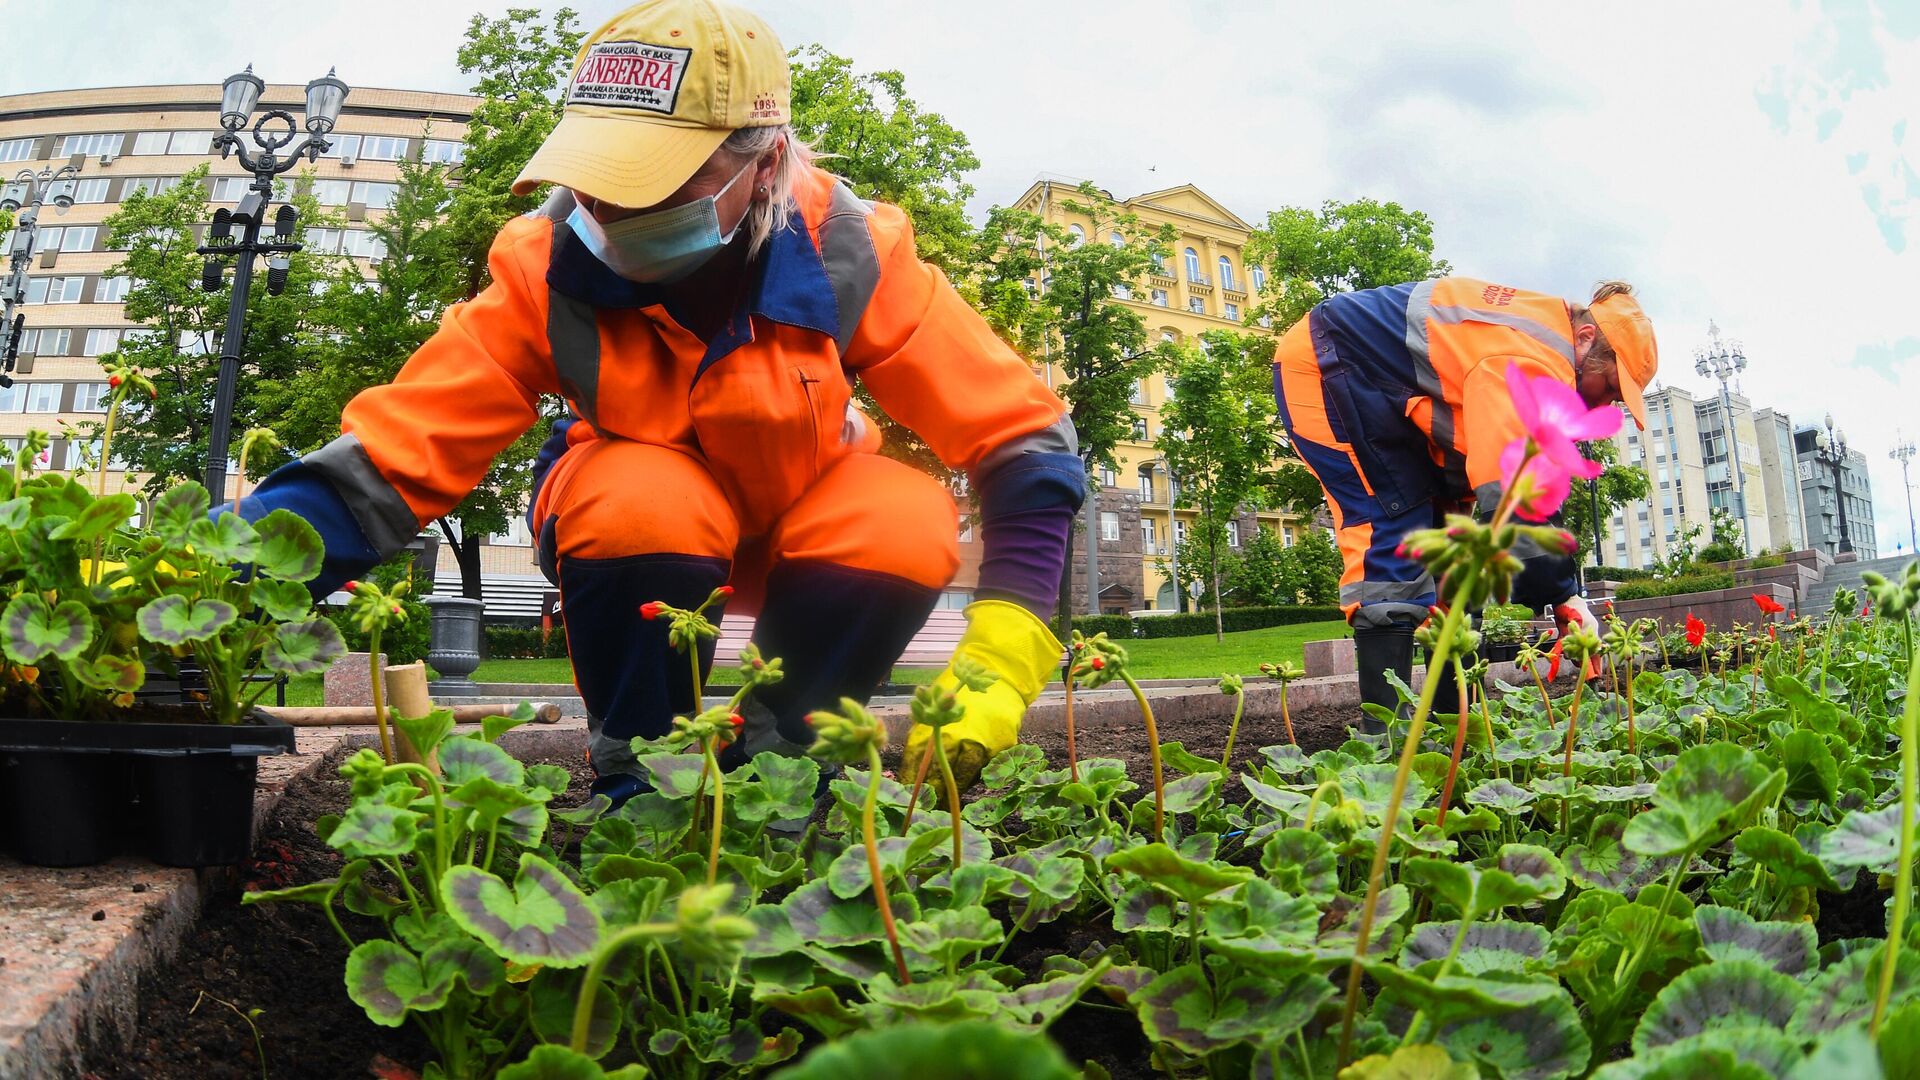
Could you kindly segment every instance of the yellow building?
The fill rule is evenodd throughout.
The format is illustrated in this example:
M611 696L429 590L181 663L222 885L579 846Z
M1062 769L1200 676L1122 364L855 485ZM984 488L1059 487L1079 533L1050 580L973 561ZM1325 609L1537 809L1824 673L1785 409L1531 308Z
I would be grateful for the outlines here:
M122 308L128 280L107 273L124 255L110 248L104 222L132 192L164 190L197 165L211 164L206 186L212 206L233 206L251 180L234 156L222 160L210 145L219 130L220 84L119 87L0 96L0 180L11 181L17 173L78 165L71 209L60 215L49 200L37 218L38 235L22 307L26 325L14 387L0 390L0 444L13 451L29 429L55 434L47 468L58 473L96 456L63 435L63 420L78 431L102 418L107 387L98 358L114 350L130 326ZM402 160L460 161L465 123L478 99L466 95L356 88L350 91L331 138L332 147L317 164L297 166L288 179L311 171L320 203L344 212L346 228L306 230L307 248L351 255L364 268L384 255L384 247L365 223L378 220L393 198ZM304 86L269 84L254 116L273 108L304 114ZM14 235L0 237L0 253L11 251ZM218 341L183 343L217 352ZM116 489L128 478L115 470L108 481ZM265 268L257 265L256 288L262 287Z
M1123 298L1144 317L1151 341L1186 342L1209 330L1258 328L1242 324L1258 298L1262 271L1246 266L1241 255L1254 227L1193 185L1182 185L1118 200L1103 192L1119 211L1134 215L1144 230L1170 226L1176 234L1169 256L1142 288ZM1159 409L1169 396L1165 380L1156 373L1134 389L1135 437L1116 448L1121 469L1099 476L1101 610L1109 612L1173 609L1175 591L1161 566L1196 515L1194 510L1172 510L1166 466L1152 443L1161 433ZM1014 203L1088 242L1111 242L1112 236L1089 236L1093 221L1068 209L1068 203L1083 202L1077 179L1042 175ZM1274 530L1289 545L1306 523L1289 515L1265 511L1230 523L1229 542L1236 545L1255 526ZM1076 612L1086 612L1084 566L1074 572ZM1044 376L1052 386L1066 378L1058 365L1047 365ZM1191 580L1198 576L1183 566L1181 576ZM1084 564L1084 548L1077 545L1076 560Z

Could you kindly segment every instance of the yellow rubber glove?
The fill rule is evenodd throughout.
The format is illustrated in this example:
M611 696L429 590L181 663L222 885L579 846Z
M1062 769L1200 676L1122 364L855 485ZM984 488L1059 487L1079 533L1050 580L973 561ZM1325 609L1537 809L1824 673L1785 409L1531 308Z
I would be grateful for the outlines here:
M1025 712L1060 667L1063 648L1044 623L1024 607L1007 601L987 600L973 602L964 610L969 624L954 652L954 660L970 659L999 678L980 692L959 687L951 664L934 682L942 690L954 690L965 712L961 719L944 727L940 740L961 792L974 785L983 767L996 754L1015 745ZM915 724L907 738L902 765L902 780L911 784L933 735L930 727ZM940 779L937 764L927 774L934 782Z

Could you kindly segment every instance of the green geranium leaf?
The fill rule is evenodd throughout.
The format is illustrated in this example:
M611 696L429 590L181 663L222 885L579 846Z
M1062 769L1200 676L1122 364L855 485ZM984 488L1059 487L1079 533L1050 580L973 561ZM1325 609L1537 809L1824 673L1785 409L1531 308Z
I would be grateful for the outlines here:
M422 815L407 808L358 798L342 816L327 838L327 843L350 858L372 858L409 854L421 839L420 826L424 820Z
M317 577L323 567L324 543L311 524L292 512L284 509L275 509L264 516L253 526L257 531L256 553L251 557L259 574L269 578L289 582L303 583Z
M1298 827L1279 830L1269 838L1262 850L1261 867L1273 884L1284 891L1321 901L1330 901L1338 889L1338 858L1330 843L1320 835Z
M497 823L517 810L538 804L536 800L522 789L503 785L487 777L481 776L469 780L446 795L452 804L473 811L474 817L471 827L475 832L488 832Z
M1831 805L1837 796L1839 772L1838 763L1822 737L1813 731L1796 729L1775 743L1777 757L1785 767L1787 775L1785 793L1789 798L1815 801Z
M189 529L188 541L199 556L213 562L233 564L252 562L259 548L259 535L252 525L231 511L224 511L215 518L200 520Z
M484 777L508 787L521 787L525 778L525 767L519 761L497 746L468 735L453 735L443 739L438 747L444 785L456 787L478 777Z
M1169 814L1183 814L1190 813L1213 802L1217 791L1224 780L1223 774L1202 772L1186 776L1164 784L1165 812Z
M1040 748L1029 743L1018 743L998 754L982 769L981 780L988 790L1001 790L1025 781L1046 768L1045 754Z
M1511 843L1503 845L1495 854L1496 868L1511 877L1524 889L1535 891L1539 900L1557 900L1564 894L1567 881L1566 869L1561 860L1547 848L1528 844Z
M15 532L25 528L33 501L25 497L19 497L0 502L0 531Z
M1554 979L1522 976L1499 971L1476 976L1448 974L1435 979L1426 971L1414 972L1381 960L1367 964L1366 969L1382 987L1382 997L1396 1006L1426 1012L1430 1021L1444 1025L1526 1008L1565 992Z
M1397 767L1387 763L1371 763L1354 766L1341 771L1338 778L1343 797L1358 802L1371 820L1380 820L1391 799ZM1402 813L1410 813L1414 809L1424 805L1432 790L1429 785L1416 774L1410 774L1401 806Z
M444 709L432 709L424 717L398 717L393 722L417 753L423 758L433 753L452 732L455 726L452 711Z
M1671 859L1648 859L1623 847L1620 840L1626 826L1626 819L1617 814L1607 813L1597 817L1591 827L1588 842L1569 846L1563 854L1563 861L1573 881L1587 889L1606 889L1632 895L1671 866Z
M92 616L80 602L68 600L55 605L37 594L23 592L13 597L0 616L0 642L8 659L22 665L34 665L50 655L64 661L74 661L91 643L95 634L95 624Z
M1767 769L1750 750L1723 742L1687 749L1657 783L1653 808L1630 820L1620 840L1627 849L1645 856L1673 856L1714 843L1746 824L1753 813L1780 793L1785 783L1785 770Z
M1828 869L1856 867L1891 874L1898 859L1901 807L1897 800L1878 810L1853 810L1820 841L1819 859Z
M521 1063L508 1066L496 1074L496 1080L645 1080L649 1073L643 1065L631 1064L609 1072L593 1059L577 1053L565 1046L545 1044L535 1047Z
M259 578L252 583L251 592L252 601L272 619L282 622L290 622L302 620L312 613L313 605L309 590L299 583L268 578Z
M1594 1080L1776 1080L1832 1080L1833 1074L1807 1078L1799 1069L1804 1063L1800 1049L1795 1041L1773 1029L1749 1026L1710 1030L1607 1065L1593 1073Z
M787 757L771 752L763 752L755 757L752 763L754 779L736 786L730 779L728 786L728 806L740 821L751 824L806 818L811 812L819 774L819 765L808 757Z
M1216 993L1199 967L1188 963L1163 974L1128 997L1150 1039L1199 1055L1244 1043L1264 1044L1288 1037L1312 1018L1320 1004L1334 995L1332 983L1316 973L1303 973L1285 981L1245 975L1227 979Z
M1510 852L1516 866L1525 866L1530 872L1520 877L1499 868L1486 868L1434 858L1418 857L1407 859L1403 871L1404 879L1428 887L1435 895L1461 912L1462 917L1470 921L1504 908L1556 897L1565 889L1565 876L1557 858L1544 848L1509 844L1501 853Z
M497 742L499 738L507 732L534 721L534 715L529 702L521 701L509 714L484 717L481 722L481 741L491 744Z
M635 827L639 841L645 844L649 850L659 852L673 849L691 829L691 806L684 800L670 799L655 792L647 792L630 799L616 811L612 820L622 820L630 823Z
M706 766L704 756L699 753L649 753L640 758L640 763L649 771L654 786L659 793L669 798L680 799L691 799L701 788Z
M1563 992L1535 1004L1493 1016L1471 1018L1435 1028L1432 1039L1461 1062L1478 1061L1487 1076L1498 1076L1508 1080L1556 1080L1581 1074L1591 1058L1591 1042L1571 998Z
M1240 964L1271 976L1288 976L1299 970L1320 965L1323 955L1316 949L1321 909L1319 904L1309 898L1287 894L1265 880L1255 879L1246 883L1234 897L1235 903L1214 904L1205 911L1205 940L1209 951L1227 956Z
M1814 978L1786 1026L1787 1034L1803 1041L1815 1040L1853 1024L1867 1021L1872 1013L1885 954L1884 942L1849 954L1830 965ZM1920 990L1920 957L1911 949L1902 949L1896 962L1889 1007L1913 999Z
M271 670L290 675L308 674L324 670L347 652L347 647L336 625L326 618L316 618L305 622L287 622L279 625L263 651L264 662Z
M1078 1080L1080 1074L1043 1033L1015 1028L985 1020L964 1020L952 1023L920 1023L889 1026L836 1039L811 1052L796 1065L774 1074L775 1080L844 1080L849 1077L913 1076L914 1080L969 1080L991 1076L1019 1077L1023 1080Z
M1492 971L1525 972L1532 962L1545 956L1550 939L1548 932L1536 924L1507 921L1474 922L1467 927L1466 936L1452 970L1469 976ZM1403 946L1397 962L1404 968L1416 968L1429 961L1442 959L1447 955L1460 928L1458 922L1430 923L1416 924Z
M138 508L138 502L131 494L117 493L92 502L78 515L48 533L49 539L82 543L89 543L109 535L130 519Z
M899 926L898 931L902 946L926 956L936 965L950 970L966 954L997 945L1005 938L1005 929L983 906L926 912L921 920Z
M530 852L522 852L516 879L511 887L495 875L471 866L455 866L444 878L443 889L450 917L509 961L552 968L583 967L592 957L600 939L600 916L584 894L552 864Z
M1505 779L1494 779L1481 784L1464 794L1464 799L1469 805L1486 807L1510 815L1516 815L1526 810L1538 798L1537 794L1520 787Z
M1752 960L1788 976L1799 978L1810 976L1819 966L1817 935L1812 924L1803 922L1764 922L1756 920L1737 909L1706 904L1694 910L1694 918L1704 950L1713 961Z
M1713 1029L1726 1029L1753 1026L1780 1029L1793 1015L1803 996L1803 986L1792 978L1754 960L1735 959L1687 969L1660 991L1636 1027L1631 1043L1637 1054Z
M206 520L212 502L206 489L198 483L189 481L178 484L168 489L153 500L149 520L149 529L175 547L183 546L189 542L189 534L195 525Z
M574 1017L583 982L584 972L542 969L530 983L531 1015L534 1036L542 1041L562 1044L570 1042ZM585 1052L595 1060L606 1056L616 1044L623 1022L621 994L602 984L591 1006Z
M137 614L137 622L143 638L161 645L174 646L209 640L235 621L238 612L231 604L211 599L193 599L175 594L160 597L144 605Z
M1763 826L1750 826L1735 838L1735 851L1740 855L1765 868L1774 874L1783 888L1817 888L1829 891L1843 891L1819 859L1805 851L1800 843L1783 832Z
M143 685L146 672L145 665L137 658L104 654L96 658L79 660L72 665L73 674L84 685L92 689L111 694L133 693Z
M348 957L345 977L349 996L364 1009L373 1023L395 1028L404 1023L409 1012L429 1012L442 1007L454 985L451 972L443 970L431 977L419 958L402 946L385 939L373 939L358 944Z
M1481 1073L1471 1062L1455 1062L1445 1048L1431 1044L1395 1048L1390 1054L1375 1054L1359 1059L1340 1073L1341 1080L1475 1080Z
M885 930L877 907L865 899L841 899L833 893L824 879L816 879L793 891L781 905L791 926L803 942L831 948L863 944L885 940Z
M1187 859L1165 844L1153 843L1121 851L1107 857L1105 864L1108 870L1131 874L1191 904L1203 903L1210 895L1254 879L1255 873L1248 868L1219 865Z

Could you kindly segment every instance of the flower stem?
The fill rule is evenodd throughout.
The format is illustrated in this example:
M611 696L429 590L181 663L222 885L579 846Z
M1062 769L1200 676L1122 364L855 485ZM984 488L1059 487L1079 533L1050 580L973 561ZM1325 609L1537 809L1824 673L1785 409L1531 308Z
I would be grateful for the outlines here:
M1909 667L1907 695L1902 715L1902 773L1900 851L1895 883L1894 904L1869 1034L1876 1037L1890 997L1895 969L1912 900L1914 822L1920 777L1920 666L1915 663L1911 617L1905 621L1906 649Z
M724 816L724 778L713 751L714 736L710 736L701 743L707 771L711 772L714 780L713 811L707 880L709 887L717 882L717 871L722 839Z
M1077 764L1076 731L1074 716L1074 699L1073 694L1075 682L1070 664L1064 680L1064 716L1070 777L1073 783L1079 783Z
M1288 683L1282 679L1280 686L1280 700L1284 725L1290 745L1298 746L1293 726L1291 722L1288 695Z
M1155 792L1155 813L1152 837L1155 843L1162 839L1164 823L1164 786L1162 760L1155 717L1144 691L1130 674L1122 669L1121 677L1129 688L1142 712L1149 742L1152 774Z
M1570 783L1572 759L1578 716L1585 683L1585 669L1586 661L1582 658L1576 676L1576 684L1569 714L1567 737L1565 745L1565 762L1563 776ZM1561 808L1562 812L1561 829L1563 834L1568 830L1570 822L1570 791L1562 791L1561 796Z
M903 822L902 829L903 835L911 825L919 797L924 787L934 754L933 741L930 737L916 768L908 805Z
M1457 682L1459 708L1457 728L1448 771L1441 794L1437 814L1437 824L1443 832L1452 794L1464 748L1468 722L1471 713L1465 669L1457 656L1451 660Z
M384 763L390 766L396 763L393 745L389 732L384 696L384 674L381 662L381 627L377 624L369 630L369 664L372 701Z
M1223 770L1229 769L1233 748L1237 734L1237 730L1243 715L1245 700L1244 689L1236 691L1236 704L1221 762ZM1284 702L1284 685L1282 691Z
M869 766L868 790L863 804L862 817L863 839L876 902L902 984L909 984L911 980L899 941L877 845L875 818L882 764L878 748L869 742L868 748Z
M1337 1061L1343 1068L1350 1060L1354 1025L1364 967L1380 893L1383 885L1395 826L1420 741L1420 734L1433 705L1440 679L1425 679L1403 746L1369 874L1366 894L1361 909L1359 931L1348 977L1340 1042ZM1450 656L1456 634L1466 611L1463 603L1450 606L1441 629L1436 636L1434 655L1428 669L1443 668ZM1482 568L1473 564L1464 571L1464 580L1457 594L1470 597Z
M676 927L669 923L643 923L624 928L607 941L595 955L586 972L576 1004L571 1032L571 1049L578 1054L586 1054L591 1030L592 1007L602 975L614 955L623 947L635 941L648 940L673 933Z
M952 862L955 870L962 864L962 829L959 792L951 768L951 764L944 752L942 745L942 728L935 726L931 742L932 757L938 762L944 783L951 822L953 855Z

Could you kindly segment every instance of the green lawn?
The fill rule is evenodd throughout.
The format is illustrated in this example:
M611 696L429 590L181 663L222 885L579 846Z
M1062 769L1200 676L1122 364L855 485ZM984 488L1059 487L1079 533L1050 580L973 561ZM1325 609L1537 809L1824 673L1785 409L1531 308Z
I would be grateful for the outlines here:
M1227 672L1256 676L1260 664L1283 661L1301 664L1305 642L1349 636L1346 623L1336 620L1227 634L1220 644L1210 635L1190 637L1136 640L1128 643L1132 673L1139 679L1214 678ZM571 684L573 676L565 659L510 659L483 662L472 677L479 682ZM287 700L289 705L317 705L321 703L321 678L318 674L291 679ZM894 683L915 685L931 681L938 670L921 667L895 667L891 678ZM737 669L722 667L714 671L710 683L715 686L738 685Z

